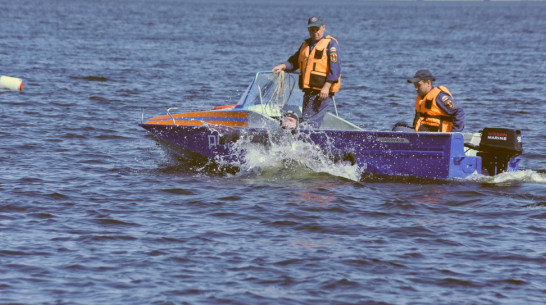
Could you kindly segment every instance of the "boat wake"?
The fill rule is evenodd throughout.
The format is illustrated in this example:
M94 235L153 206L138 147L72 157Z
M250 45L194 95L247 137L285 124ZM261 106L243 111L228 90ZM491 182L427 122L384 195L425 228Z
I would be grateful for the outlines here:
M463 180L484 183L499 184L515 182L528 182L541 183L546 184L546 173L543 173L532 170L520 170L513 172L506 172L499 174L495 176L487 176L476 174L474 174Z

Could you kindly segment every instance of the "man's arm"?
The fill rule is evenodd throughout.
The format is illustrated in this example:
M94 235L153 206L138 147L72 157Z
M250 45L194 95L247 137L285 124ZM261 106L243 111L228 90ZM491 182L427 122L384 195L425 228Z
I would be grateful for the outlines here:
M340 49L338 43L332 39L328 45L327 56L328 54L329 73L327 76L327 82L337 82L341 74Z
M327 76L326 81L322 88L319 96L321 100L325 100L329 96L330 88L333 83L337 82L341 73L341 67L339 55L339 46L337 42L333 39L329 41L327 53L328 58L329 72Z
M273 70L276 74L282 71L293 72L299 69L299 61L298 63L299 57L299 48L298 51L291 56L287 61L274 67Z
M436 99L437 105L449 115L453 118L453 125L452 132L459 132L463 131L465 123L465 114L464 110L459 103L455 102L455 100L445 93L440 93Z

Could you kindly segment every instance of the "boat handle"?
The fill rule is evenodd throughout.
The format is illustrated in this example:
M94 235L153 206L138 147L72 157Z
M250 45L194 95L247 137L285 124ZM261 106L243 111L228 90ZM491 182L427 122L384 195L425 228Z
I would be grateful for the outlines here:
M176 122L174 117L170 114L170 110L174 110L179 108L177 107L172 107L167 109L167 113L171 118L173 121L173 125L176 125Z

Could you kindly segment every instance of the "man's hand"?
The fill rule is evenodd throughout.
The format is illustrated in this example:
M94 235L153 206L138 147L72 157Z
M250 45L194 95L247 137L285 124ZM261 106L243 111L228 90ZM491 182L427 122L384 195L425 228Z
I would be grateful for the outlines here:
M281 64L276 66L271 70L275 73L278 73L286 69L286 65L285 64Z
M328 82L327 80L322 88L319 95L319 99L322 100L326 100L328 98L331 85L332 85L332 82Z

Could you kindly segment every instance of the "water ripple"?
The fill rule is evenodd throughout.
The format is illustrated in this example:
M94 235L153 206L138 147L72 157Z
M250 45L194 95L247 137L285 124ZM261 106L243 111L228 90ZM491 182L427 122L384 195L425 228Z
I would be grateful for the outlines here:
M343 69L342 90L335 96L340 116L371 130L388 130L395 121L413 119L414 88L404 80L425 66L464 104L468 119L465 131L477 131L494 123L523 130L525 150L519 172L450 181L359 174L350 167L338 167L293 153L290 158L253 159L255 167L242 171L198 162L187 164L168 155L138 125L144 108L144 118L165 113L168 106L194 110L235 103L257 70L267 70L293 53L306 34L301 12L308 11L308 2L281 0L274 2L234 0L227 4L211 0L161 1L84 1L20 0L0 9L2 75L21 77L25 83L24 92L0 91L0 275L0 304L514 304L542 304L544 297L544 238L546 162L543 131L545 72L543 2L420 2L314 1L314 6L324 13L328 33L339 39ZM436 29L416 36L415 28ZM433 18L417 18L425 9Z

